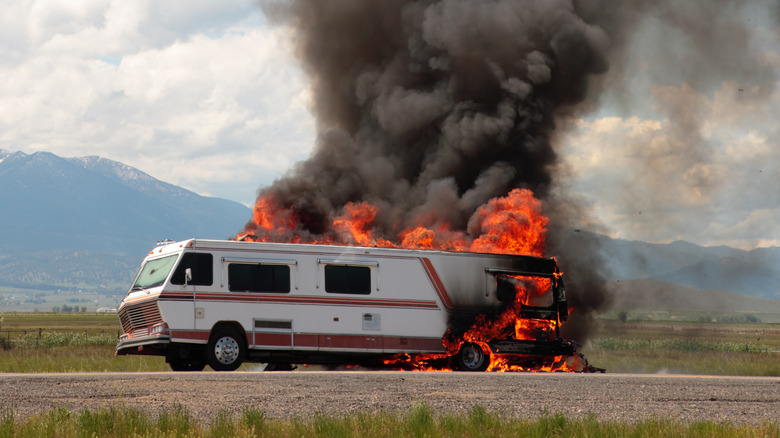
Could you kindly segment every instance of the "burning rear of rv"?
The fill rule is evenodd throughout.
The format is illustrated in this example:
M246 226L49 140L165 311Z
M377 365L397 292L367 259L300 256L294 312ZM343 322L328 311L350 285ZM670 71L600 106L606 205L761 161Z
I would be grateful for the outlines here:
M515 272L507 270L485 270L494 275L496 286L496 296L502 305L495 309L477 314L467 309L452 309L449 328L443 340L446 352L442 354L399 355L384 361L385 365L407 370L446 371L456 370L467 371L582 372L602 372L606 370L589 365L586 357L577 351L578 346L575 342L561 338L560 327L568 318L569 312L562 275L558 270L554 259L550 259L554 270L543 273Z

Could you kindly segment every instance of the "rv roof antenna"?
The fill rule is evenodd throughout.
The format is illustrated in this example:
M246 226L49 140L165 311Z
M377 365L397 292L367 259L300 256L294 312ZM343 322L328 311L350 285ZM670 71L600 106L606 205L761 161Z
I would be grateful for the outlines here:
M162 240L158 240L156 243L157 246L165 245L176 242L172 239L164 239Z

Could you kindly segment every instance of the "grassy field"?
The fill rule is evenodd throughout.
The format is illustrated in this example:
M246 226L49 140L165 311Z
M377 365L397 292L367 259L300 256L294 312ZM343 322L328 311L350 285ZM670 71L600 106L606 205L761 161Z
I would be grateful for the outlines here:
M661 321L621 322L617 320L598 320L592 338L583 351L592 365L605 368L610 372L627 373L665 373L756 376L780 376L780 324L737 324Z
M427 405L415 405L406 412L353 414L341 417L317 416L311 420L266 418L262 411L249 409L236 416L225 413L218 415L210 424L206 424L180 407L165 411L154 417L133 409L112 407L96 411L73 412L65 409L56 409L39 416L17 421L12 412L5 412L0 419L0 437L80 437L89 436L112 437L310 437L485 437L589 437L604 436L627 437L780 437L780 428L776 422L765 422L758 426L738 425L708 421L688 423L659 419L629 423L601 422L592 417L581 419L570 419L561 415L546 415L534 420L512 418L502 414L488 412L477 405L466 415L436 415Z
M117 313L101 313L89 312L87 313L6 313L1 316L0 333L7 330L20 331L36 331L40 328L44 330L71 333L85 332L92 334L104 332L118 333L121 329Z
M8 347L0 350L0 372L71 372L94 371L165 371L170 369L161 357L132 356L113 357L117 336L121 331L117 315L112 313L78 313L70 314L56 313L3 314L0 329L0 346Z
M635 321L621 322L616 319L597 320L592 337L582 350L592 365L603 368L612 373L666 373L757 376L780 376L780 325L763 323L739 324L666 321ZM120 326L115 314L58 314L32 313L28 314L4 314L0 329L0 357L0 372L145 371L165 371L169 369L163 358L148 356L112 356ZM258 364L244 364L242 370L258 369Z

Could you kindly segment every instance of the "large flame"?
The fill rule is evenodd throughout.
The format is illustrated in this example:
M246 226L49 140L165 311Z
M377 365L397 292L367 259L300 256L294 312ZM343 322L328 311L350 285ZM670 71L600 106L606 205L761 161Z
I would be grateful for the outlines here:
M449 224L440 222L427 226L420 224L407 228L393 236L379 236L374 224L380 208L368 202L347 203L336 217L332 218L329 229L317 235L300 232L301 227L293 210L281 207L270 196L260 197L255 205L253 220L245 232L236 237L241 240L372 246L435 250L462 251L540 256L544 254L547 219L541 212L541 203L527 189L515 189L505 196L493 199L475 211L468 223L468 232L452 230ZM457 353L465 342L477 344L485 351L490 351L487 343L494 339L553 340L557 338L558 321L522 318L520 312L522 305L531 305L550 291L551 279L516 276L516 300L497 316L479 315L472 326L461 336L457 337L448 332L444 339L446 354L400 355L384 363L406 369L431 370L450 370L446 359ZM542 371L575 370L581 367L577 357L551 357L547 358L508 356L493 354L488 371Z
M544 251L547 218L541 214L541 204L527 189L515 189L506 196L494 199L477 209L469 221L469 233L452 230L449 224L440 222L428 227L421 224L405 229L394 236L378 236L376 229L372 226L379 208L366 201L345 204L339 215L331 219L330 228L317 235L301 233L299 220L292 209L280 206L269 194L258 199L253 211L253 219L246 231L235 237L239 240L351 245L476 252L542 256Z

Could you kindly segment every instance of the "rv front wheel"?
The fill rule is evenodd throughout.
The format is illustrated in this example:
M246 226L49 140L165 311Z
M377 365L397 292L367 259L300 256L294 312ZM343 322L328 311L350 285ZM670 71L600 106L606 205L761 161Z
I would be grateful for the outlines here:
M482 349L479 345L472 343L464 343L455 357L455 361L458 369L462 371L484 371L488 368L490 361L490 357Z
M210 338L207 349L207 360L210 367L216 371L232 371L238 368L242 364L246 350L242 337L231 329L223 329L215 332Z

